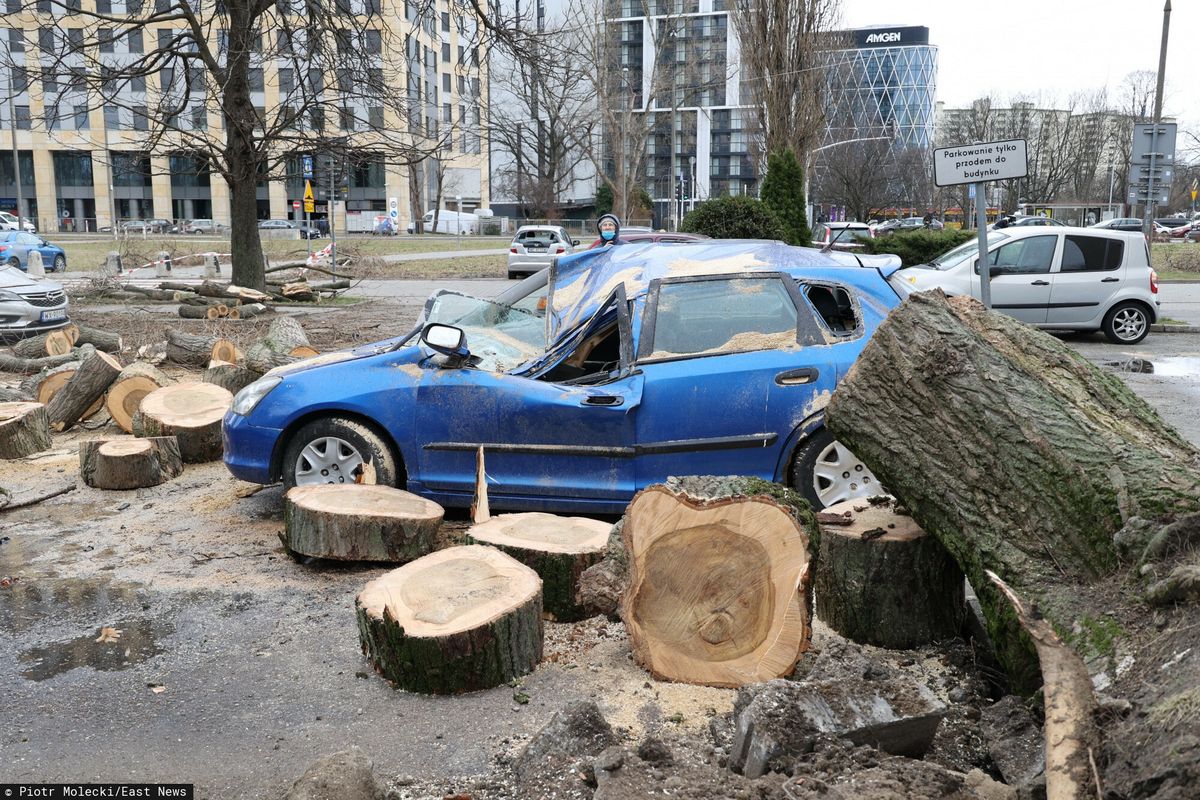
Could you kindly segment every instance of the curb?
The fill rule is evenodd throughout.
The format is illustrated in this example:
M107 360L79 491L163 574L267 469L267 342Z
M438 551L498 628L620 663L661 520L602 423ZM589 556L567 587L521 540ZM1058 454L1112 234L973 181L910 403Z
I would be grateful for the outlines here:
M1152 324L1149 328L1150 332L1167 333L1200 333L1200 326L1188 325L1176 325Z

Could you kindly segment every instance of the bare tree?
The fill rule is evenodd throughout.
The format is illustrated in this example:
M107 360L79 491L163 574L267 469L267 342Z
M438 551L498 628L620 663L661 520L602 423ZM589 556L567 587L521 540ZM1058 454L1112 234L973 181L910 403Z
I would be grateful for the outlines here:
M845 206L854 219L866 221L874 209L891 204L895 199L895 170L890 142L884 141L860 141L833 148L823 154L822 168L818 173L815 189L821 198Z
M46 98L48 128L56 119L98 108L122 128L144 131L140 148L148 155L187 155L199 169L217 173L229 187L234 281L260 289L264 282L262 253L257 230L257 187L260 182L286 178L299 153L323 154L333 163L367 159L396 164L415 164L444 145L446 131L437 131L437 111L418 81L397 92L397 76L414 74L406 65L406 43L397 26L381 24L379 0L223 0L217 3L194 0L130 0L122 5L126 13L109 12L110 2L79 6L78 0L35 0L40 8L48 4L82 23L69 29L45 30L39 41L40 58L28 76L64 90ZM457 0L491 17L476 20L480 38L507 32L506 19L491 7L479 9L471 0ZM255 107L253 96L275 80L280 102L272 108ZM422 19L436 19L433 0L420 0ZM209 110L219 113L220 125L208 125ZM388 116L406 121L401 125L384 124Z
M826 82L828 78L828 63L825 51L845 47L843 36L834 32L840 22L841 3L837 0L738 0L735 13L729 15L738 37L741 67L742 102L750 105L750 124L761 146L760 159L765 164L765 154L784 149L793 151L802 164L807 163L806 156L816 147L817 139L825 123Z

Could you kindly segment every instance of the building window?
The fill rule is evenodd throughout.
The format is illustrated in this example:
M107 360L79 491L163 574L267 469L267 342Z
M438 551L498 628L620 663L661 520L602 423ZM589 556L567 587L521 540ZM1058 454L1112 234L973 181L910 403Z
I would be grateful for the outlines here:
M443 122L450 124L453 122L453 116L452 105L449 103L444 103L442 107L443 111Z
M164 93L174 89L175 73L174 68L170 67L165 67L160 72L160 90Z
M110 28L100 28L97 35L99 47L99 52L109 54L114 53L114 43L113 30Z
M368 109L368 116L369 126L375 130L381 130L384 126L384 108L375 106Z
M142 54L144 51L144 41L143 34L141 29L130 29L126 35L127 45L128 52L132 54Z
M112 156L113 181L115 185L133 187L148 187L152 186L151 177L150 158L140 153L121 152L113 151Z
M460 75L457 79L458 93L460 97L465 97L467 93L467 85L465 76Z
M7 34L8 38L9 48L9 53L21 53L25 52L24 32L18 29L9 29Z
M310 110L310 127L317 132L324 132L325 120L324 109L320 108L315 108Z
M112 8L111 0L96 0L96 9L98 14L111 14Z
M172 186L183 187L201 187L210 186L210 177L207 163L198 157L182 154L169 156L169 166Z
M278 72L278 79L279 89L281 93L288 94L294 90L294 71L290 68L281 68Z
M144 106L134 106L132 110L133 112L133 129L139 131L144 131L148 130L148 121L147 108Z
M448 43L442 43L441 48L441 53L442 61L448 63L451 59L451 45Z
M38 47L44 53L49 54L54 52L55 48L55 34L54 29L43 27L38 28Z
M20 130L31 130L31 114L29 105L19 105L15 107L16 128Z
M146 79L144 75L136 75L132 77L131 76L129 85L131 90L136 93L144 93L146 90Z
M351 0L336 0L336 8L338 13L345 16L354 16Z
M343 107L339 109L339 125L342 131L353 131L355 127L355 120L354 109Z
M375 16L380 15L381 11L380 0L365 0L365 14Z
M22 93L28 90L28 73L26 67L12 66L10 73L10 88L15 93Z
M458 64L465 64L465 45L458 45Z
M93 187L93 165L90 153L85 153L61 151L52 151L52 160L56 186Z
M248 71L249 90L256 92L260 92L264 91L264 74L262 68L251 68Z
M444 73L442 76L442 89L444 93L448 95L451 91L451 84L452 76L448 73Z
M108 130L117 130L120 126L120 122L119 109L110 105L105 105L104 112L105 128Z
M196 106L191 109L192 123L192 127L198 130L207 130L207 112L205 106Z
M44 122L45 126L48 131L55 131L61 128L59 112L57 105L49 105L44 108Z
M378 30L373 30L369 29L364 32L364 49L367 54L377 55L382 53L382 33Z
M54 94L58 92L59 88L56 74L48 73L42 79L43 92L46 94Z
M158 49L163 50L171 50L174 37L174 32L168 29L159 29L157 35Z
M76 130L86 130L90 129L89 112L87 105L76 105L74 108L74 126Z

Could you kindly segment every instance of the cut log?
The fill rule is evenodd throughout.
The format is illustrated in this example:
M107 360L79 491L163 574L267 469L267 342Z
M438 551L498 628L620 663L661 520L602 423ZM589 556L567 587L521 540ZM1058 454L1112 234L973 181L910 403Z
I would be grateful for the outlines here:
M182 302L186 298L196 296L193 292L161 289L155 289L140 287L130 284L122 287L125 291L143 296L149 299L172 302Z
M854 641L892 649L910 649L960 635L966 612L963 572L938 540L922 531L911 516L895 513L895 502L889 497L872 502L852 500L830 506L817 515L821 532L814 584L817 616L837 632Z
M1200 755L1194 751L1196 686L1200 685L1200 659L1182 654L1200 652L1200 631L1194 624L1196 598L1153 591L1163 578L1197 568L1196 545L1200 540L1200 453L1115 375L1100 368L1057 339L970 300L932 292L910 295L879 325L826 408L826 424L908 508L921 528L938 538L958 562L978 595L996 655L1013 690L1029 695L1043 683L1042 661L1009 601L985 574L993 571L1079 655L1114 707L1132 705L1139 712L1104 719L1104 745L1093 766L1105 797L1189 795L1200 782Z
M0 459L18 459L48 449L52 440L45 406L39 403L19 402L0 403Z
M51 400L67 383L74 375L79 366L79 362L69 362L55 367L45 369L22 382L22 387L27 390L32 400L47 405ZM89 419L104 406L104 394L82 414L81 419Z
M123 369L108 390L106 405L111 419L125 432L132 433L133 417L139 408L144 397L154 391L172 383L170 378L150 364L143 362L134 362Z
M20 340L12 348L15 355L24 358L40 358L48 356L59 356L70 352L73 345L69 334L64 328L44 334Z
M204 335L196 335L168 329L166 353L168 360L181 365L197 368L203 368L211 358L212 349L216 341L215 337Z
M0 372L5 372L19 374L31 374L43 369L74 361L82 361L95 350L91 345L84 345L65 354L56 356L48 356L40 358L22 358L0 353Z
M74 323L73 323L61 329L68 337L73 347L79 342L80 334L80 326Z
M809 592L812 566L809 543L816 529L806 529L787 507L765 495L700 498L657 484L635 495L624 518L623 537L630 561L630 583L621 605L621 616L627 628L636 662L661 679L714 686L735 687L789 675L811 638Z
M0 387L0 402L32 402L33 398L31 394L23 391L19 388Z
M543 634L540 580L532 570L492 547L462 546L437 551L398 568L369 583L355 599L362 650L382 675L398 687L410 691L447 694L491 688L533 671L542 656Z
M250 303L241 305L238 309L240 319L248 319L260 315L269 310L267 306L261 303Z
M220 386L235 394L250 383L259 378L259 374L248 369L231 364L213 362L204 373L200 380Z
M190 382L167 386L154 391L143 398L139 409L133 418L133 433L140 437L174 436L178 438L181 457L185 463L200 463L220 459L222 454L221 423L232 402L232 393L212 383Z
M352 476L346 475L347 484L328 484L294 487L285 495L284 516L286 532L282 539L289 550L308 556L337 560L407 562L429 553L434 549L444 510L437 504L401 490L386 486L354 483Z
M306 345L303 345L292 348L287 354L299 359L309 358L321 354L318 350Z
M211 307L206 304L202 305L181 304L178 309L178 314L181 318L188 319L206 319L210 318Z
M222 310L226 307L219 305L213 305L215 306L210 306L206 309L205 314L206 318L212 320L222 318L226 313Z
M80 442L80 475L85 484L101 489L124 490L156 486L182 473L182 463L176 438L172 436Z
M123 339L118 333L83 325L77 325L78 336L76 340L77 344L91 344L98 350L110 353L119 353L123 348Z
M238 307L230 307L227 312L225 316L226 319L237 320L241 318L241 315Z
M97 350L80 363L78 368L63 387L57 391L47 405L47 414L52 431L61 431L76 424L82 417L103 395L121 371L121 364L110 355Z
M301 302L311 301L315 298L315 294L306 281L288 283L283 285L280 290L280 294L290 300Z
M298 356L291 355L292 350L302 347L309 347L307 336L299 322L290 317L282 316L273 320L265 336L248 349L245 356L245 363L247 367L261 374L275 367L285 365L300 360Z
M576 600L579 578L583 571L602 559L607 547L611 523L585 518L556 516L551 514L533 512L500 515L470 528L467 533L467 542L496 547L537 572L543 583L543 611L558 622L576 621L586 616L585 610Z

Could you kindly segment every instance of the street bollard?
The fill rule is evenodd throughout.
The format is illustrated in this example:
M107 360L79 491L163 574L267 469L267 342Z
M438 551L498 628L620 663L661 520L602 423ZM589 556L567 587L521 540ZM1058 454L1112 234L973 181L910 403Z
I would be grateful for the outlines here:
M170 276L172 267L170 254L165 251L159 251L155 263L155 278L164 278Z
M205 267L204 276L206 280L220 277L220 269L219 256L215 253L209 253L204 255Z
M45 270L40 252L31 249L28 254L27 259L27 273L28 277L36 279L45 279Z
M122 273L121 255L115 251L110 251L107 256L101 271L103 277L114 277Z

